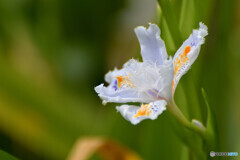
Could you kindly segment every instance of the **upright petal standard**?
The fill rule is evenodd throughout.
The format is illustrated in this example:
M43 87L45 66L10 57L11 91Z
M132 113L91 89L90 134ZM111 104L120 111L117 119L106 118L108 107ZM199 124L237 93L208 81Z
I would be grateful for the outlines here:
M105 79L109 84L106 88L102 83L94 89L103 101L103 105L109 102L121 103L134 102L142 103L138 106L125 104L117 107L117 111L119 111L125 119L135 125L145 119L156 119L166 108L167 104L172 102L175 90L178 83L181 78L190 68L198 56L201 46L204 42L204 38L208 33L207 28L203 23L199 23L200 26L198 30L194 30L190 36L182 45L178 50L173 58L167 56L166 48L164 42L160 36L160 30L157 25L150 23L148 29L142 26L135 28L135 32L140 43L141 50L141 54L143 58L143 62L140 62L133 59L129 60L120 70L116 69L106 74Z

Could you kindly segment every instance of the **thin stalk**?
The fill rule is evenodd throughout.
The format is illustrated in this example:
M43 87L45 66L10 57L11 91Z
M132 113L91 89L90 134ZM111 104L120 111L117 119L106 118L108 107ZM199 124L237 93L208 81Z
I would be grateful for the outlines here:
M197 121L197 125L196 122L196 120L192 121L195 123L191 123L184 115L173 100L172 102L168 104L167 108L170 113L174 116L176 120L180 122L182 125L196 133L200 135L202 138L207 139L206 135L205 128L201 123Z

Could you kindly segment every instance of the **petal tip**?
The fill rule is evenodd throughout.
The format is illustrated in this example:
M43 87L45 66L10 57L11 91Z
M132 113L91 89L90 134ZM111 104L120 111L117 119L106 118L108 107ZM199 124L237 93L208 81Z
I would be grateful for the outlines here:
M99 84L101 85L96 86L94 89L96 93L100 94L101 91L104 86L104 84Z
M156 34L160 34L160 30L158 26L159 25L157 25L153 23L149 22L148 24L149 26L148 27L140 26L135 27L134 31L136 32L134 33L138 34L139 31L144 31L142 30L149 32L155 32Z
M199 32L200 30L199 35L202 37L206 37L204 36L208 35L208 28L204 23L200 22L199 25Z
M146 30L147 29L143 26L138 26L134 28L134 32L135 32L137 36L139 32Z
M104 101L103 99L102 103L104 106L109 102L105 100Z

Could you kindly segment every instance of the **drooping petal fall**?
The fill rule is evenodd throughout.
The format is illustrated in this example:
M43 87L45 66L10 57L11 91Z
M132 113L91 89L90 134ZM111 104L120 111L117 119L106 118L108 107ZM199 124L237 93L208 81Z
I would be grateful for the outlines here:
M123 69L119 70L115 69L114 71L111 71L106 74L105 79L109 84L106 88L103 84L96 87L95 86L95 90L103 101L103 103L112 102L119 103L134 102L149 103L158 100L162 99L169 100L171 99L171 92L170 88L173 77L173 72L172 60L165 61L161 66L151 65L144 63L142 63L132 59L127 62L123 67Z
M129 60L123 67L123 69L118 70L116 69L107 73L105 77L106 82L110 83L109 84L106 88L103 84L98 85L100 86L95 87L95 91L97 92L99 97L102 99L104 104L108 102L122 103L131 102L137 102L148 103L155 99L144 92L143 92L138 89L132 80L132 76L131 73L136 70L136 64L133 65L133 60ZM135 62L140 64L137 65L141 65L140 62Z
M95 86L95 91L97 92L99 97L103 100L103 104L106 104L108 102L120 103L135 102L149 103L151 101L145 94L141 94L136 91L133 89L125 89L117 91L115 91L111 84L107 87L106 87L102 84L96 87Z
M141 107L136 106L132 105L123 105L116 107L117 111L119 111L124 118L129 121L133 124L135 125L142 121L143 120L148 119L155 120L166 108L167 102L164 100L160 100L147 104L142 104Z

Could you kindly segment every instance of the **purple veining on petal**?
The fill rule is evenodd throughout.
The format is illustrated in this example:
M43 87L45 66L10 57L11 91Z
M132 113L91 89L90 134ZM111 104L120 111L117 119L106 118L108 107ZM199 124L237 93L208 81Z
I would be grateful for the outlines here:
M192 42L191 45L191 47L196 46L195 42Z
M150 89L147 91L150 95L158 97L158 92L160 92L156 89Z
M151 90L148 90L147 93L153 96L157 96L156 93Z
M155 112L158 112L159 107L158 106L154 104L151 109Z
M156 89L152 89L157 93L160 92Z
M147 92L148 94L156 98L157 99L166 99L158 95L159 91L156 89L149 89Z
M118 85L117 87L118 83L117 78L114 82L114 83L113 87L115 91L118 89Z

